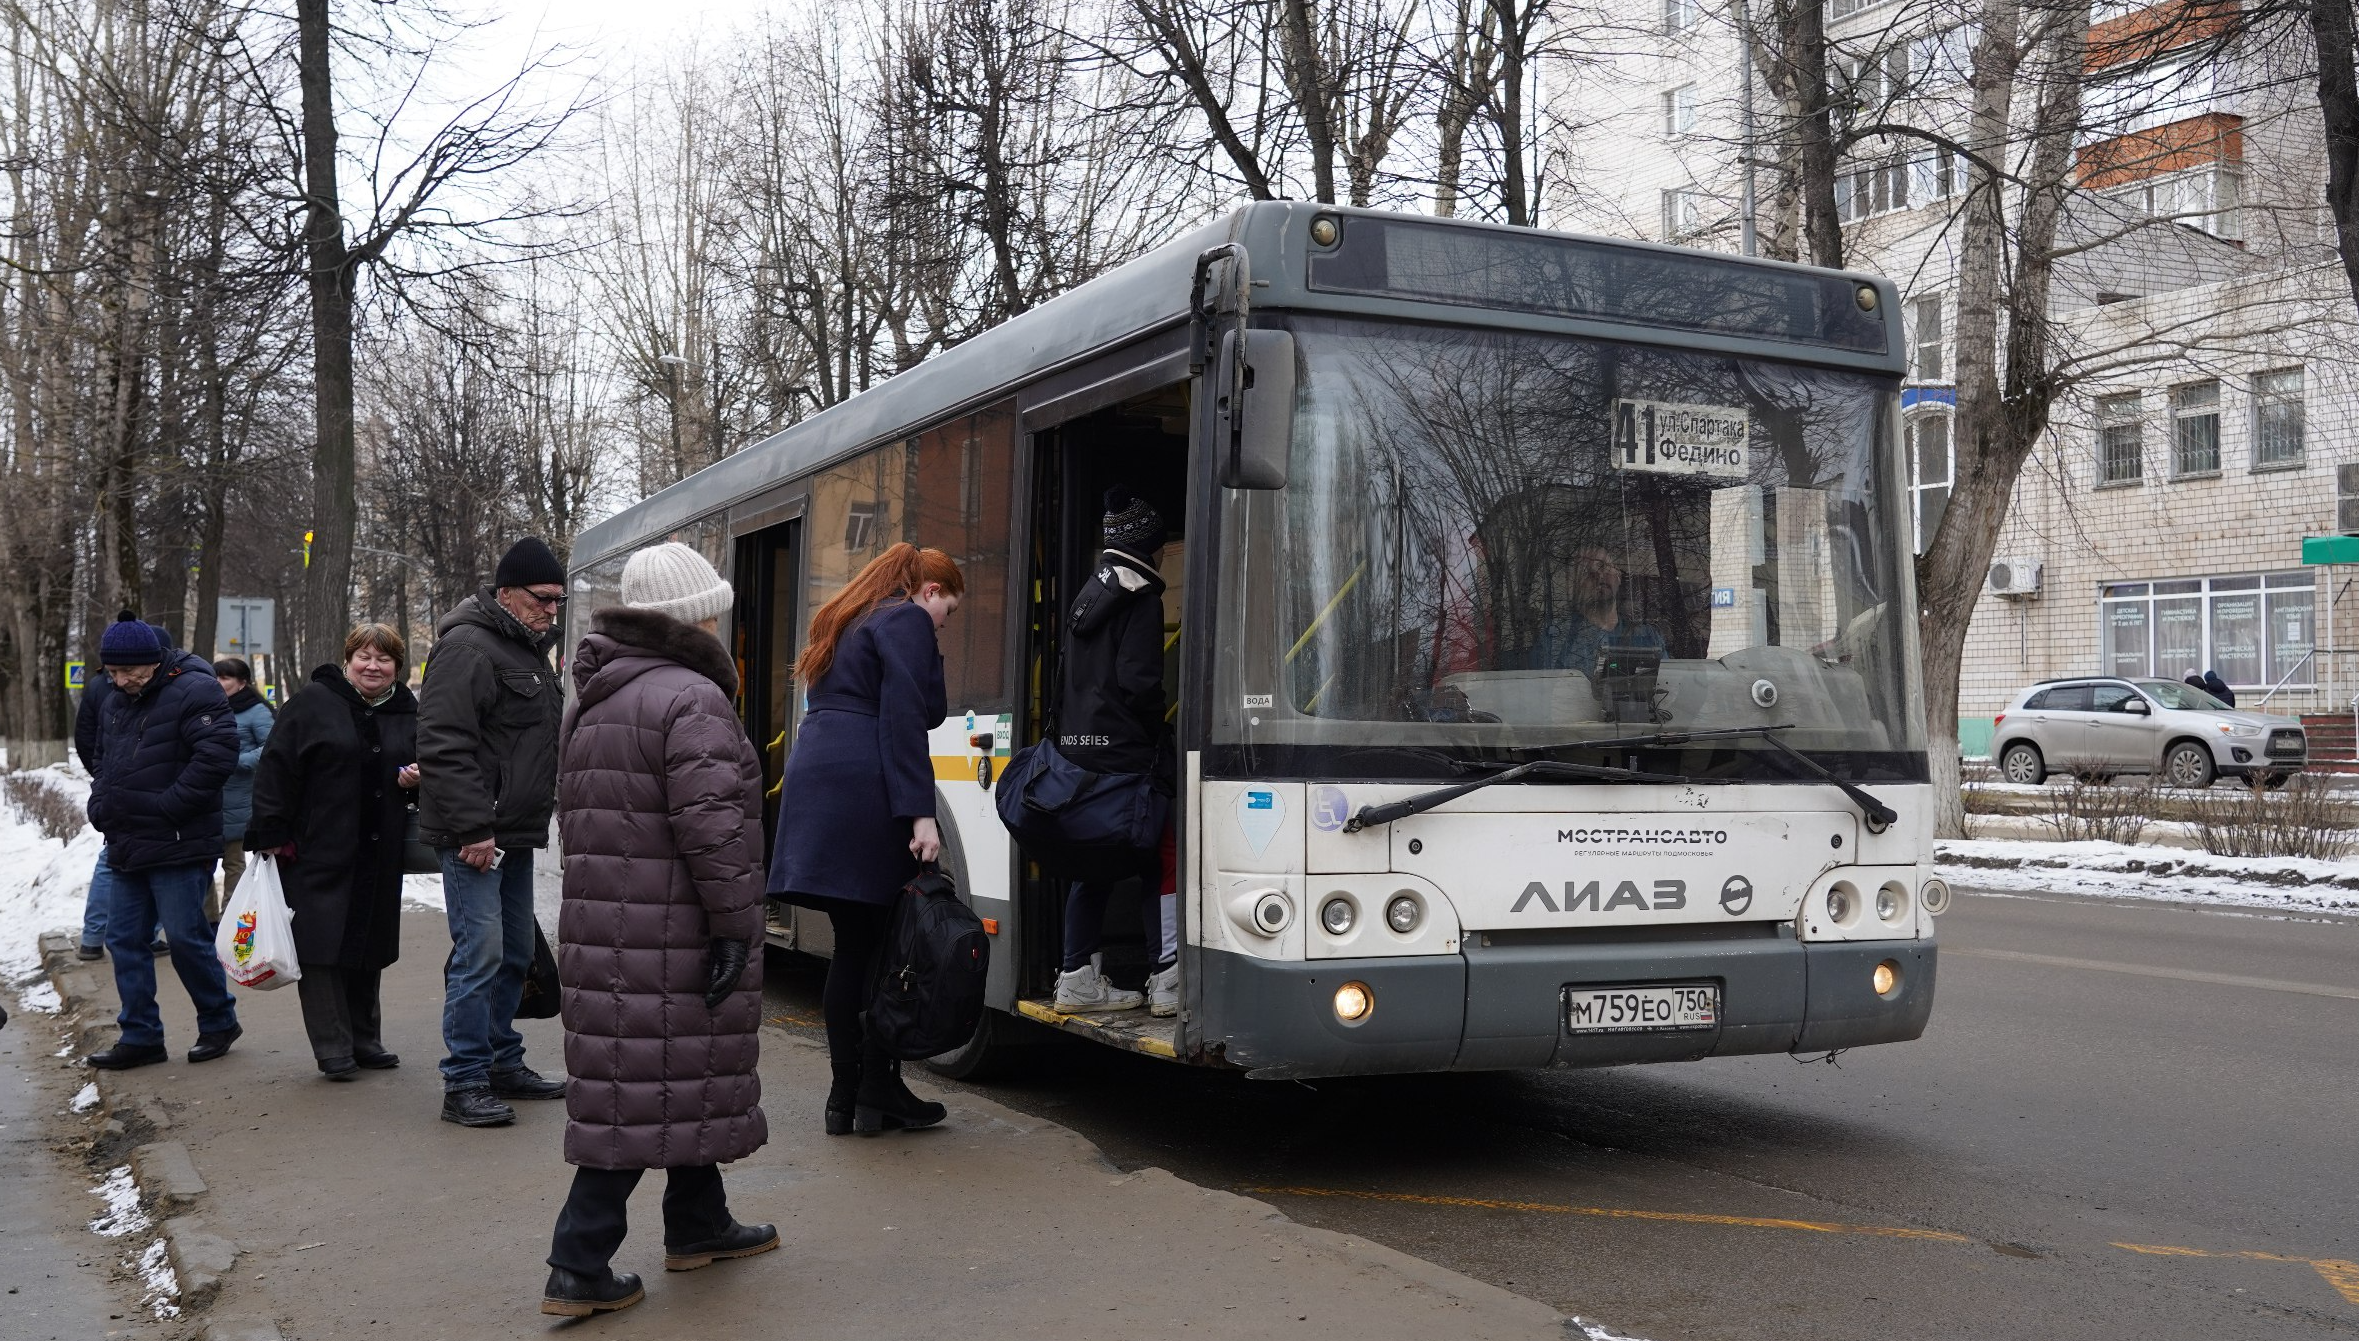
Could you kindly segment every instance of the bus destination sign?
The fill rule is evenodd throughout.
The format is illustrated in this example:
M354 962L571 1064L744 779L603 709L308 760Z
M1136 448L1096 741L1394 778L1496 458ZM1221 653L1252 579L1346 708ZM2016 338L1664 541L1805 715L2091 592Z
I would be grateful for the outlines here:
M1612 461L1615 469L1638 472L1744 478L1748 473L1748 414L1743 408L1625 399L1616 400Z

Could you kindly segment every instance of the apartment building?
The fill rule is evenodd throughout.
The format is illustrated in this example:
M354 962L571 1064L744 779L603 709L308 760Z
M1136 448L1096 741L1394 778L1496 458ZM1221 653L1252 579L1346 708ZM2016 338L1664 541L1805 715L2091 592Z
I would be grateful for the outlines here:
M2236 12L2212 0L2101 6L2091 18L2079 140L2051 311L2079 378L2017 484L2006 529L1970 631L1961 686L1960 741L1970 754L1987 747L1991 717L2031 680L2092 672L2169 676L2215 668L2249 704L2288 714L2346 708L2359 687L2359 646L2359 600L2340 601L2345 573L2303 564L2303 540L2359 519L2359 504L2338 518L2338 464L2359 460L2359 427L2349 411L2358 332L2322 208L2323 149L2298 26L2238 36ZM1570 168L1551 225L1726 250L1741 245L1746 145L1744 54L1731 14L1694 0L1630 0L1649 34L1618 55L1566 75L1551 92ZM1916 138L1862 142L1840 165L1835 191L1850 266L1889 274L1902 288L1912 359L1903 399L1903 447L1921 548L1954 486L1955 274L1966 173L1957 158ZM1979 4L1972 0L1828 0L1827 30L1843 112L1856 125L1922 125L1963 140ZM1775 198L1765 170L1752 213L1764 238L1792 225L1792 202ZM1763 80L1754 79L1755 125L1774 126L1777 109Z

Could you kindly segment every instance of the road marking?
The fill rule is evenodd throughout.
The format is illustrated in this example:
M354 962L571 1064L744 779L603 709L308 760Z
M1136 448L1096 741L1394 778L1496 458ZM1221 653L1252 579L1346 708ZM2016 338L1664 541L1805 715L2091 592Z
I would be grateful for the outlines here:
M2324 1281L2350 1303L2359 1304L2359 1263L2335 1259L2313 1259L2260 1251L2213 1251L2176 1246L2114 1243L2114 1247L2139 1254L2155 1256L2253 1260L2302 1264L2312 1267Z
M789 1023L800 1026L809 1027L819 1027L823 1025L823 1019L809 1018L788 1013L768 1017L767 1022L772 1024Z
M1966 956L2055 967L2090 970L2359 1001L2359 989L2264 978L2157 967L2079 958L2000 950L1962 948L1952 945L1944 947L1944 954Z
M1778 1218L1644 1210L1326 1188L1262 1186L1237 1189L1244 1194L1336 1198L1435 1206L1505 1210L1664 1222L1775 1229L1834 1234L1857 1234L1927 1241L1969 1243L1976 1241L1961 1234L1897 1226L1863 1225Z

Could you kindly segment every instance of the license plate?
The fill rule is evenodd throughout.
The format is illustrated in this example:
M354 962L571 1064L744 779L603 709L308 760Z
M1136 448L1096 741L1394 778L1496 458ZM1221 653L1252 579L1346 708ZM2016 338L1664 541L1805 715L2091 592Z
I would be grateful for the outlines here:
M1573 1034L1702 1030L1717 1027L1721 992L1717 984L1656 984L1600 988L1566 987L1564 994L1568 1032Z

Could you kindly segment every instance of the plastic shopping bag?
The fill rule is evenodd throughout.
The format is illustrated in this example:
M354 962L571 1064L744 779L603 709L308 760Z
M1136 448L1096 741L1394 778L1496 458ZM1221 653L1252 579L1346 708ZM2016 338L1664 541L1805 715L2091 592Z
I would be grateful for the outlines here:
M216 953L230 980L245 988L271 991L300 978L289 912L275 856L257 853L252 859L222 915L216 935Z

